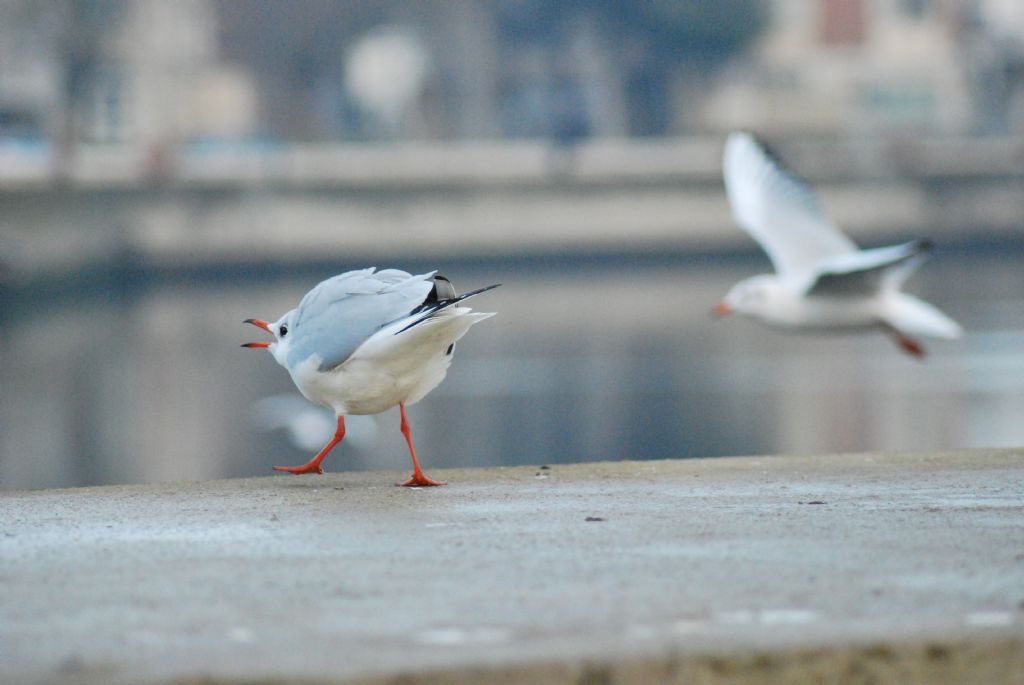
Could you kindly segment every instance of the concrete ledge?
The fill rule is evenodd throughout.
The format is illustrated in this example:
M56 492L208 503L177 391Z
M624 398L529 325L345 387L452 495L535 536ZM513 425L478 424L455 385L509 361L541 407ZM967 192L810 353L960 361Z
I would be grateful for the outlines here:
M713 685L757 685L827 683L834 685L855 684L934 685L938 683L1020 683L1024 668L1024 640L997 639L984 642L941 642L886 644L794 650L728 653L718 655L668 654L611 661L594 661L578 664L514 665L490 668L469 668L355 680L352 685L640 685L666 683Z
M612 463L430 472L453 483L445 489L409 490L390 485L404 474L375 472L0 494L0 682L9 683L269 682L402 683L959 682L1020 683L1024 661L1024 451L985 450L926 455L849 455Z

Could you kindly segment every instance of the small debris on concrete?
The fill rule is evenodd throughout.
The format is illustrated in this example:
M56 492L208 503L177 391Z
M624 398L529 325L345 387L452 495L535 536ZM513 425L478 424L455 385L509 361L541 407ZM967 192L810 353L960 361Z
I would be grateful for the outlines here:
M587 516L585 519L586 522L602 522L606 520L605 518L592 516Z

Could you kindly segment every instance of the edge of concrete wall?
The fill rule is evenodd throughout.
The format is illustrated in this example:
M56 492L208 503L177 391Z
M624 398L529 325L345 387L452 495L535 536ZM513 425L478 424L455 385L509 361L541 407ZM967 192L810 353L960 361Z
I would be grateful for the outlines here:
M235 685L239 683L271 685L343 683L347 685L654 685L671 683L709 685L767 685L795 683L929 685L940 683L984 683L988 685L1018 685L1024 681L1024 639L1005 637L988 640L949 641L933 640L900 643L876 642L857 645L697 654L669 653L614 660L587 660L576 663L513 664L405 673L353 679L245 679L192 678L172 681L167 685Z

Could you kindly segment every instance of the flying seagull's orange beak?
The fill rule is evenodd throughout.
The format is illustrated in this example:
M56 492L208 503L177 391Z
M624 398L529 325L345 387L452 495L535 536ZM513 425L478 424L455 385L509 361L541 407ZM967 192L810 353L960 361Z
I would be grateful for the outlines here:
M722 301L717 304L713 310L713 315L720 317L726 316L732 314L734 311L732 307L724 301Z
M246 319L244 323L252 324L267 331L272 333L269 323L265 321L257 319ZM252 342L241 345L242 347L251 348L267 348L272 344L269 342Z

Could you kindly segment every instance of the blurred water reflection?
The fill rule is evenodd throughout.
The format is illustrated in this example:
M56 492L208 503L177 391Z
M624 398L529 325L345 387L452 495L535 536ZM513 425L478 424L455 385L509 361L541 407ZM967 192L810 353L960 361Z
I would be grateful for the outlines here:
M549 268L442 267L461 290L501 281L504 287L474 301L474 307L500 313L461 341L448 380L409 412L417 446L426 467L709 456L758 453L930 449L1024 444L1024 249L1009 252L941 253L911 280L909 290L936 303L965 326L969 335L958 343L931 342L925 364L902 356L883 335L829 338L788 336L741 320L713 321L708 310L733 282L761 267L760 262L674 266L607 264L565 272ZM16 303L13 324L5 327L0 458L0 486L10 489L270 474L271 464L304 462L309 456L285 430L259 431L251 423L255 401L294 390L286 373L265 353L238 348L252 333L241 321L249 317L277 318L318 279L305 275L275 282L160 286L138 295L105 292L32 315L32 303ZM328 470L408 467L397 411L350 421L361 439L344 442L325 463Z

